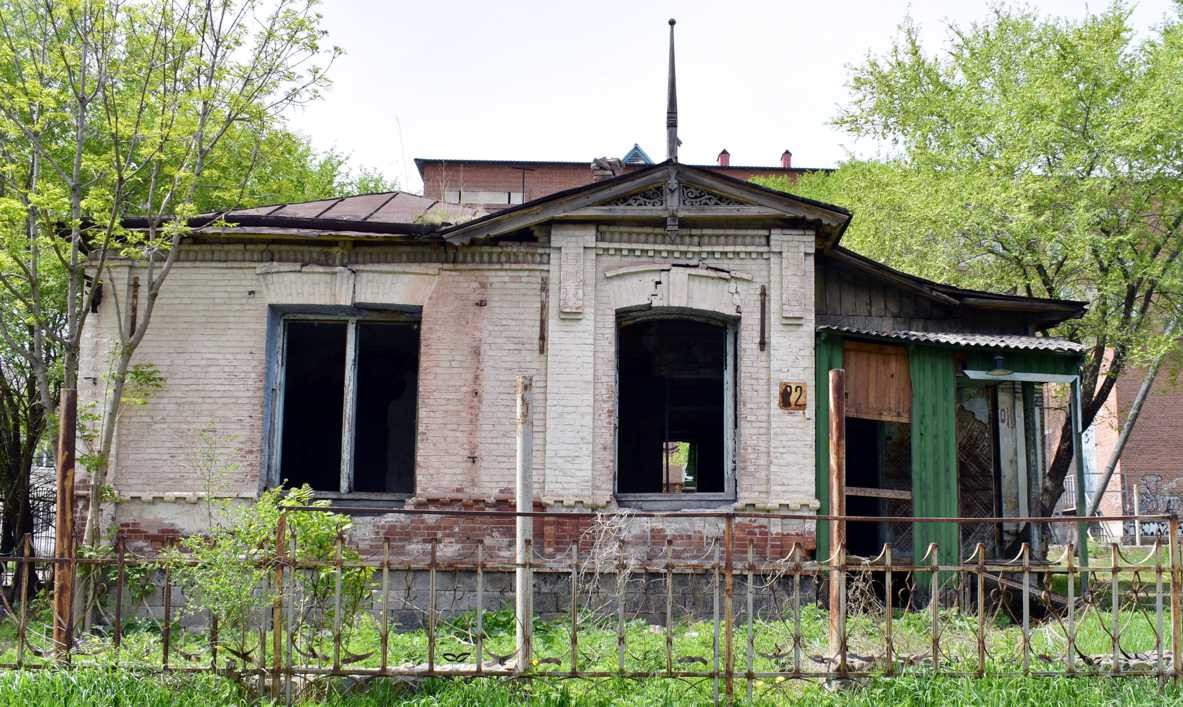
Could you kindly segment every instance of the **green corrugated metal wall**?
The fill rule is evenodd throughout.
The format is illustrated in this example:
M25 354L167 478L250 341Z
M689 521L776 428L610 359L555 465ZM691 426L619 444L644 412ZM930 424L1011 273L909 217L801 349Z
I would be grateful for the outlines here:
M843 337L833 333L822 333L817 336L815 352L816 379L815 392L815 450L816 454L815 477L815 487L820 505L818 513L823 514L829 513L828 473L829 459L829 370L843 367ZM829 556L828 529L825 523L818 523L815 531L816 547L815 557L824 559Z
M919 517L953 517L958 515L957 450L956 427L956 370L951 350L931 347L915 346L909 349L909 363L912 388L912 413L911 436L913 515ZM919 563L930 543L937 543L942 563L956 562L959 554L959 536L956 524L932 523L917 523L913 529L913 545L914 561Z

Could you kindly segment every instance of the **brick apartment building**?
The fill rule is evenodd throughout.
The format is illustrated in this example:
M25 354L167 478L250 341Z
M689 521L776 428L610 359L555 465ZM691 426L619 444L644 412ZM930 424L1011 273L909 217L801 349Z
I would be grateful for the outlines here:
M588 161L549 161L416 158L415 162L423 183L423 195L428 198L490 211L495 211L537 199L554 193L587 185L603 179L637 171L653 164L647 153L635 144L622 158L601 157ZM792 166L792 152L787 149L780 155L779 166L732 165L729 151L722 149L715 164L692 166L745 181L757 177L786 177L793 179L803 173L820 170Z
M1137 422L1124 449L1111 485L1119 486L1124 509L1128 514L1134 511L1136 494L1138 510L1145 515L1183 511L1183 455L1179 454L1183 440L1183 386L1178 379L1178 361L1168 361L1161 368L1143 405ZM1120 411L1120 420L1124 420L1137 395L1145 374L1144 369L1129 369L1120 376L1109 401L1113 408ZM1097 467L1103 467L1112 451L1117 435L1115 431L1110 434L1113 443L1097 446ZM1143 529L1148 535L1155 529ZM1111 426L1117 430L1115 419Z

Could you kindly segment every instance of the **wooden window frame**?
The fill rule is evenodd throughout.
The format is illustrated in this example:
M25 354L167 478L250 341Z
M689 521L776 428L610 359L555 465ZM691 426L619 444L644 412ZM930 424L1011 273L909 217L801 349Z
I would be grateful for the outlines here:
M287 343L288 323L294 321L327 322L345 322L346 326L345 372L343 394L339 487L337 491L315 490L313 495L318 498L335 498L387 500L398 500L413 497L417 486L417 470L412 465L412 490L408 492L354 492L354 451L357 393L356 386L357 364L357 327L360 322L388 322L421 324L419 311L383 310L372 311L349 307L332 307L323 312L316 309L291 311L280 314L277 322L275 362L272 390L271 427L268 464L268 486L275 487L281 485L284 395L286 385ZM418 386L416 386L416 414L414 423L417 429L419 414Z

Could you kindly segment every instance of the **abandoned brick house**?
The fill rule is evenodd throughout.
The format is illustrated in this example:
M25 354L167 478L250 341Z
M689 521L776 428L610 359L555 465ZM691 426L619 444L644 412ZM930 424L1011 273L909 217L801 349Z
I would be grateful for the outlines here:
M541 510L710 509L811 514L826 506L826 376L840 365L848 371L848 510L855 514L1026 516L1043 465L1040 382L1069 380L1078 368L1079 348L1041 332L1083 312L1083 304L964 290L906 275L841 247L850 212L678 162L672 77L668 159L488 211L398 192L230 211L223 222L202 224L185 241L137 358L160 368L166 387L121 416L110 477L118 497L107 518L140 543L204 528L204 494L250 499L277 484L307 484L337 504L389 508L512 508L515 465L515 379L522 374L534 378L534 495ZM83 401L99 397L117 315L108 299L92 318L84 348ZM193 460L192 439L209 426L230 438L235 472L212 488ZM357 518L352 533L363 544L387 537L411 544L432 520L376 512ZM760 553L784 555L794 540L815 548L814 524L785 520L760 525ZM867 552L887 537L889 527L851 529L852 552ZM535 534L540 543L570 539L581 525L550 522ZM669 519L665 532L693 545L703 526ZM484 520L454 534L513 532ZM985 541L999 545L1014 528L987 528ZM125 262L115 270L116 281L134 275Z

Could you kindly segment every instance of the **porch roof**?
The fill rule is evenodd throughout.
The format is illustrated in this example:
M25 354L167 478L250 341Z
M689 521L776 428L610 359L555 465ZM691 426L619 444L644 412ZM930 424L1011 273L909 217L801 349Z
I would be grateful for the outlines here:
M975 349L997 349L1040 352L1056 354L1079 355L1085 351L1085 347L1081 344L1063 339L1037 336L1009 335L951 332L937 332L906 330L896 331L880 331L850 327L824 325L817 327L817 331L822 332L830 331L847 335L884 340Z

